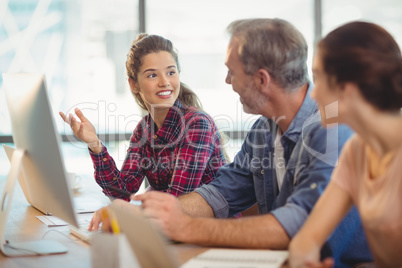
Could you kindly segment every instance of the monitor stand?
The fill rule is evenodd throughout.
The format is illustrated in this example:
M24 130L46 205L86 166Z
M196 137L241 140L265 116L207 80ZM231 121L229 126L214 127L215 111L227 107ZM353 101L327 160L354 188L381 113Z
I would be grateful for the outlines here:
M5 240L5 229L13 195L17 179L20 172L23 159L25 154L25 150L15 150L12 157L10 170L6 182L3 193L1 197L0 210L0 249L4 255L11 257L24 256L33 256L55 254L66 253L68 249L57 241L47 240L43 240L23 242L12 242Z

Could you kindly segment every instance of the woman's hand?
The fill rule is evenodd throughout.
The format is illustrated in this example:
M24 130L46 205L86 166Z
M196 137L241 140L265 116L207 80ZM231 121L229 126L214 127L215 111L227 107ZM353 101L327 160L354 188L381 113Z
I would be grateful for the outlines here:
M115 232L113 224L116 219L113 212L110 208L111 205L100 209L95 212L91 221L88 228L89 231L97 231L100 229L105 232ZM141 215L142 217L142 212L141 207L132 204L124 200L120 199L115 199L112 203L113 206L118 206L124 209L126 213L130 213L136 215Z
M98 231L101 224L101 222L103 227L104 226L106 230L107 229L109 229L105 227L110 225L109 222L103 222L104 221L103 216L102 216L105 211L107 211L107 207L104 207L96 211L95 212L89 225L88 228L89 231Z
M327 258L320 262L307 262L306 265L307 267L312 268L332 268L334 266L334 262L332 258Z
M116 219L113 212L110 210L109 205L108 207L104 207L100 209L95 212L90 224L88 228L89 231L98 231L100 226L103 232L117 233L116 234L120 233L120 228Z
M75 136L87 144L90 149L95 153L100 153L102 149L102 146L97 136L95 128L92 123L88 120L78 108L75 108L75 113L80 120L79 122L71 113L67 117L63 112L59 112L62 119L68 124L69 124Z
M302 239L296 236L291 242L289 248L289 267L292 268L329 268L333 267L334 263L333 258L327 258L320 262L320 248L316 245L310 240L306 239Z

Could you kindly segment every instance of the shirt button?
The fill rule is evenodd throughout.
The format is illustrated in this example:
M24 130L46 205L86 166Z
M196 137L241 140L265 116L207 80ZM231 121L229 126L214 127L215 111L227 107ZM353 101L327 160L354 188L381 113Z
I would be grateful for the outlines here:
M263 175L264 174L264 170L261 170L261 174Z
M172 176L173 172L171 169L169 172Z
M155 140L158 136L156 134L152 137L154 137Z
M107 161L107 158L105 158L101 159L105 162Z
M116 176L115 178L114 176L113 181L117 180Z
M311 189L315 189L317 186L317 184L316 183L312 183L310 186Z

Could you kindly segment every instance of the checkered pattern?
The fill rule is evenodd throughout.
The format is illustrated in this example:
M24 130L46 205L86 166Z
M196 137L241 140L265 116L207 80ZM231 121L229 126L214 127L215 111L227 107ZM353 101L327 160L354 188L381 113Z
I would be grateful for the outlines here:
M148 180L153 190L162 191L178 196L192 191L196 188L213 180L219 167L226 163L218 130L210 116L205 113L194 108L184 108L178 99L175 105L171 107L161 128L156 131L156 126L150 115L145 116L137 126L133 133L126 157L120 171L117 168L114 161L104 146L100 154L90 153L94 164L96 181L101 187L111 185L133 193L137 192L145 176ZM102 189L106 195L121 198L123 197L107 189Z

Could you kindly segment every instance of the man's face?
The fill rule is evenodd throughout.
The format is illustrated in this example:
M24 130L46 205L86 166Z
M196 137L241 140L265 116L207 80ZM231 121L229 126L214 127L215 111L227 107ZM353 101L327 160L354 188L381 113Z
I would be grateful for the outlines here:
M231 84L234 91L239 94L241 103L243 104L243 108L246 113L255 114L260 114L261 98L258 98L256 88L252 75L247 75L244 71L244 67L239 57L239 41L235 38L231 38L227 50L226 60L225 63L228 69L228 72L225 81L227 84Z

